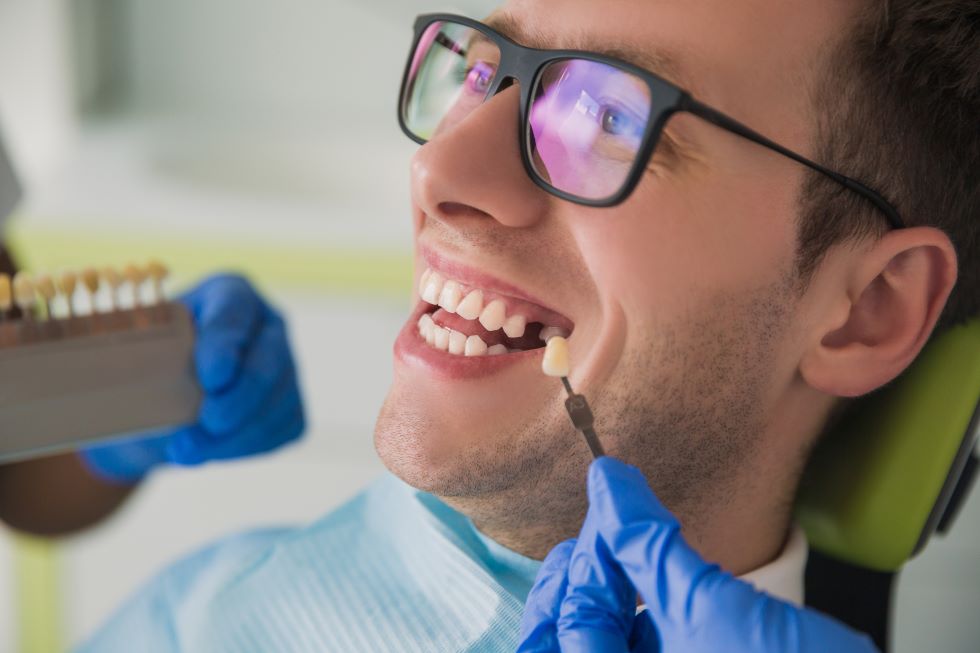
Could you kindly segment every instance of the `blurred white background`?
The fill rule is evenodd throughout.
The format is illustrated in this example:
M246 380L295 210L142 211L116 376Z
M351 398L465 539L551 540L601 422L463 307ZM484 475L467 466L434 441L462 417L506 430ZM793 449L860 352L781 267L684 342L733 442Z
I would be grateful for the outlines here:
M493 3L475 0L448 7L412 0L279 0L0 0L0 124L29 194L10 232L28 263L51 265L114 262L86 258L95 255L122 260L145 252L162 253L185 281L214 264L238 261L289 314L309 407L311 429L302 443L268 458L157 473L120 513L100 527L63 543L57 558L65 642L74 644L91 632L137 586L169 561L220 535L258 525L309 521L341 502L382 470L371 445L372 422L390 381L390 345L407 309L409 238L407 166L414 145L401 135L395 119L395 96L415 13L449 8L479 16ZM896 613L896 651L980 651L980 498L974 493L952 536L935 541L902 575ZM18 652L14 546L0 530L0 652Z

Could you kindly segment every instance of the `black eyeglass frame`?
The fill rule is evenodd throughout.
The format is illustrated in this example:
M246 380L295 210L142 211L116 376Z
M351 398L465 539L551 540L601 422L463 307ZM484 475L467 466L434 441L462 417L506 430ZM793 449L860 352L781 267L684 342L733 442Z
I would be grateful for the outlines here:
M408 85L413 60L424 32L435 22L453 23L479 31L499 48L500 62L483 102L497 94L505 82L518 82L520 90L520 150L526 172L535 184L551 194L574 203L595 207L612 207L625 201L638 185L658 142L664 125L675 112L686 112L793 160L829 178L865 198L881 211L892 228L899 229L905 226L897 210L881 195L861 182L819 164L769 139L734 119L711 107L700 102L685 90L649 71L624 61L588 51L540 49L525 47L478 21L462 16L444 13L418 15L414 25L415 33L399 92L398 111L399 126L407 136L422 146L428 141L409 130L405 117ZM554 187L535 170L530 158L529 109L543 69L549 63L568 59L580 59L609 65L631 73L645 82L650 90L651 110L641 145L626 181L614 195L598 200L583 198Z

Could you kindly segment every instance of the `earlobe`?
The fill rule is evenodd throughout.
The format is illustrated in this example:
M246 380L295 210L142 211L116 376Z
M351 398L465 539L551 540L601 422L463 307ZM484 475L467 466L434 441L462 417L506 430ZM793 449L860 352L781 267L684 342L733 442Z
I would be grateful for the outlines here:
M800 371L808 385L827 394L843 397L854 397L868 393L894 379L913 361L929 338L956 280L957 264L955 250L947 235L932 227L915 227L890 232L868 247L849 255L854 265L845 274L832 280L839 286L830 292L824 310L838 314L828 316L814 337L814 344L801 358Z

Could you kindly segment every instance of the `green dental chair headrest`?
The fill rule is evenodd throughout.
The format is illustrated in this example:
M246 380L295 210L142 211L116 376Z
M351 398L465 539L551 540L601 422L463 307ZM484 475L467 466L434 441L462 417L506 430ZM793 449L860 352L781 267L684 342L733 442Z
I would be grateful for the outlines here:
M976 471L974 449L980 429L980 318L934 337L909 369L892 384L856 402L818 446L808 466L798 494L796 513L813 549L846 562L879 571L895 571L922 548L936 528L945 529L963 498Z

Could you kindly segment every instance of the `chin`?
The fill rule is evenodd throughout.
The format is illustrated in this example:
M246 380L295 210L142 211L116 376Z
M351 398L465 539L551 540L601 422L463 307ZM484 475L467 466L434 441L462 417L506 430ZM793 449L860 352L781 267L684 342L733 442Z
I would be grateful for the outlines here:
M473 396L474 389L463 387L452 390L437 384L413 382L396 373L396 379L379 413L374 432L374 443L380 459L391 472L413 487L444 497L473 497L504 491L522 483L530 476L541 474L541 467L554 457L555 446L547 444L566 437L557 408L562 407L558 392L526 390L504 384L492 393Z

